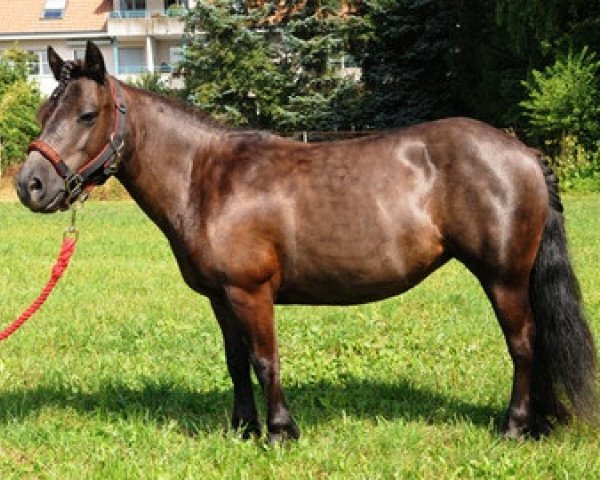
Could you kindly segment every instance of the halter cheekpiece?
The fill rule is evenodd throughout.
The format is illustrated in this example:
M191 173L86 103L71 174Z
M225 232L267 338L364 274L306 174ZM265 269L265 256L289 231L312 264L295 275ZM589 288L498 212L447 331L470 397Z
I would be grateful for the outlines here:
M114 127L108 141L98 154L91 159L75 172L70 169L62 159L59 153L47 143L38 139L31 142L28 148L28 152L36 151L42 154L52 165L57 173L65 182L66 197L65 201L68 206L78 199L84 191L88 191L94 186L102 184L118 170L124 143L125 117L127 109L122 97L121 88L119 82L111 76L106 76L112 94L115 110ZM50 97L50 101L57 101L71 78L71 72L74 66L74 62L65 62L59 76L59 84Z

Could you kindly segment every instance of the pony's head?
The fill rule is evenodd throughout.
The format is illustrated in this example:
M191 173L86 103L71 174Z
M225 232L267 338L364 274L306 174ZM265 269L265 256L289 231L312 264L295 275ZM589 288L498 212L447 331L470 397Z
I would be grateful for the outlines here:
M15 179L15 186L21 202L34 211L47 213L67 208L89 184L102 183L110 173L107 168L113 166L109 159L117 156L122 145L123 123L120 118L124 113L124 107L114 89L120 89L116 81L107 75L102 54L95 44L88 41L83 61L64 61L51 47L47 47L49 64L58 85L50 97L39 109L38 117L42 130L38 139L31 143L26 161Z

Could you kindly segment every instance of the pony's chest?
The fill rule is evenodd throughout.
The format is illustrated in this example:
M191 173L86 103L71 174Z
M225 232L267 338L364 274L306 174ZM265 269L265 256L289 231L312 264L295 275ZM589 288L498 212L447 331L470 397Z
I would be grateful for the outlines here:
M200 230L192 234L188 229L181 233L170 232L167 236L184 282L192 289L201 294L209 296L212 292L218 289L218 282L214 274L210 259L212 254L203 234Z

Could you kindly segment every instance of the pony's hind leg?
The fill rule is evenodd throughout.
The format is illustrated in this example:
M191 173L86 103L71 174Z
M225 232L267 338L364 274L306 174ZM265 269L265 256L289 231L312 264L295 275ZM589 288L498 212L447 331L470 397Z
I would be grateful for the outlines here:
M491 301L505 337L510 355L513 362L514 372L511 398L502 429L504 435L508 438L517 438L525 434L533 433L534 415L531 394L531 383L533 366L535 329L534 320L529 300L528 281L507 284L495 282L484 284L484 288Z
M211 304L223 335L228 370L233 383L234 394L232 420L233 429L241 430L244 438L248 438L252 435L261 436L261 427L256 407L250 374L250 357L247 340L236 316L224 299L212 298Z

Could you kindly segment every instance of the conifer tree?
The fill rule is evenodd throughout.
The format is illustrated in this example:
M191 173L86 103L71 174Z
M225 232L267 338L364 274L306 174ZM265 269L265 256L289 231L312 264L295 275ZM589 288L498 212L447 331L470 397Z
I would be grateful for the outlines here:
M350 128L359 92L357 79L347 75L342 67L347 58L350 30L361 23L343 11L344 2L329 2L310 0L303 2L246 2L218 0L210 3L200 1L189 17L187 27L190 39L184 64L189 99L198 106L232 124L271 128L279 131Z
M256 18L239 7L238 2L225 0L218 0L211 2L199 1L187 20L188 40L183 66L186 73L186 85L188 100L224 122L234 125L250 125L254 127L272 127L274 113L281 101L283 78L275 62L276 54L274 47L266 35L255 27Z
M434 0L366 0L364 12L371 28L371 34L362 58L363 78L367 96L365 103L365 114L376 128L387 128L410 124L443 116L449 113L449 97L450 73L448 62L452 22L451 9L447 3Z

